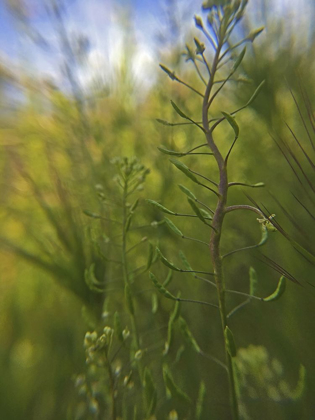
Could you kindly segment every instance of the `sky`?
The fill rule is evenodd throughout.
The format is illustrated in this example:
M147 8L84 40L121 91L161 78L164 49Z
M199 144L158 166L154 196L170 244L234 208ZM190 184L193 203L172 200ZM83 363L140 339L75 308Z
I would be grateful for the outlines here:
M77 77L82 86L89 86L95 79L110 82L114 79L114 74L117 70L128 53L133 51L132 73L145 87L149 87L152 82L161 54L171 47L172 42L184 46L184 39L171 38L167 41L157 42L158 36L169 33L172 17L165 19L167 8L174 0L62 0L66 6L63 13L65 26L68 34L72 39L82 35L88 37L90 45L85 57L84 65L77 69ZM64 78L63 69L64 55L60 50L58 31L45 10L45 3L49 3L51 0L0 0L0 56L1 64L11 69L22 68L37 77L53 79L57 84ZM310 16L309 0L269 0L275 17L286 15L290 26L296 25L297 31L301 25L300 16ZM185 22L182 31L186 32L185 28L193 28L193 14L200 14L201 4L200 0L177 0L177 12L181 20ZM31 29L27 36L24 29L6 6L6 1L14 3L24 2L26 6L26 16ZM253 15L256 25L261 26L260 16L257 12L257 4L261 2L267 6L268 0L250 0L248 10ZM34 45L34 39L40 39L44 37L50 47ZM121 29L127 26L124 33Z

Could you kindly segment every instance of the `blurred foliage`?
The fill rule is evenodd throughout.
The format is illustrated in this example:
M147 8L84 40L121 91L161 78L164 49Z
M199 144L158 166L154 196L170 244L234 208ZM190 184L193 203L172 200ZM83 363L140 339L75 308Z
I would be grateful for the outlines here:
M1 417L7 420L97 418L100 409L108 416L108 381L98 381L84 363L87 346L82 347L86 332L96 330L99 340L105 326L115 329L114 313L119 312L123 329L127 326L132 332L132 321L126 305L121 269L111 261L121 257L112 238L119 234L116 226L105 219L121 219L123 209L110 204L120 202L121 194L114 178L116 169L111 160L118 156L136 156L151 172L142 191L138 191L137 222L145 228L134 231L128 246L133 247L145 236L155 245L163 244L171 261L182 265L178 252L181 248L194 268L210 269L207 249L201 245L178 238L161 220L161 214L145 202L144 198L156 200L174 211L190 212L177 185L184 181L157 147L162 145L172 150L188 150L200 144L201 135L194 126L169 127L158 124L156 118L178 123L178 116L169 103L170 99L198 120L199 100L187 90L159 73L151 90L139 101L139 88L130 72L131 49L126 36L124 61L113 85L96 85L87 98L73 77L76 73L69 62L68 77L73 88L71 95L46 80L34 80L28 73L18 74L4 66L0 70L0 116L1 228L0 363L1 367L0 396ZM312 76L315 41L311 32L304 32L309 41L300 49L296 39L302 34L290 33L287 21L274 17L269 2L261 2L260 22L266 29L241 65L244 81L231 83L218 108L232 111L245 104L262 80L267 82L259 97L237 120L241 130L240 140L231 157L231 180L250 183L265 182L266 188L250 191L250 197L276 215L275 219L286 235L272 233L261 254L253 251L230 256L226 268L229 289L249 292L248 269L254 265L259 277L257 295L268 296L276 287L280 275L265 263L263 253L304 283L313 280L315 263L297 251L292 239L314 256L314 166L308 159L314 159L314 80ZM145 382L144 404L148 414L156 393L156 418L229 419L226 377L222 367L206 356L222 354L219 319L213 308L182 303L181 317L171 321L175 303L159 296L145 272L137 281L132 278L136 320L143 335L140 348L145 352L140 367L135 356L136 346L131 344L115 362L113 369L121 372L119 388L119 398L125 399L125 418L131 418L134 403L142 398L138 391ZM311 419L314 412L313 390L315 386L314 344L312 313L314 294L288 281L286 293L276 305L254 301L232 319L239 354L236 362L240 373L240 388L245 418L266 419ZM255 215L229 215L223 240L223 251L254 244L259 240L260 230ZM168 288L175 296L180 291L182 297L215 301L214 288L187 275L180 277L175 274ZM199 85L191 62L186 65L176 50L173 56L176 73ZM180 220L177 225L185 234L208 242L208 232L194 222ZM214 164L206 157L190 156L184 163L212 177ZM129 259L135 268L146 264L149 251L148 241L144 240ZM95 277L102 283L101 294L86 283L85 273L93 264ZM300 366L306 369L306 390L297 398ZM242 187L234 187L230 203L245 202ZM158 262L155 273L161 283L168 277L168 269ZM23 100L9 107L11 91L23 96ZM197 197L211 207L211 200L202 189ZM230 295L230 308L243 301L241 296ZM217 140L224 143L226 127L219 127ZM247 33L252 15L243 21L242 30ZM190 344L185 332L184 322L189 326ZM102 215L100 219L87 216L87 212ZM136 371L135 378L127 378L132 369ZM117 351L119 338L111 345ZM81 389L87 383L88 393ZM87 394L92 398L86 406Z

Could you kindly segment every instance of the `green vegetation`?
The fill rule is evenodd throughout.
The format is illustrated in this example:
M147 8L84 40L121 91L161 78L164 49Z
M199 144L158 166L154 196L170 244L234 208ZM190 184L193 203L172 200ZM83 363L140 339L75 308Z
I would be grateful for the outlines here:
M122 64L115 77L115 87L97 84L87 97L76 76L77 57L63 21L63 11L55 1L51 14L56 21L71 94L45 80L39 91L35 80L25 74L19 79L3 66L0 87L9 84L24 91L23 102L1 114L1 224L0 247L2 272L0 313L1 419L27 419L203 420L312 418L315 369L313 359L314 340L312 317L314 293L314 150L314 83L311 71L315 40L311 34L304 50L298 47L298 34L279 35L279 25L272 23L267 1L257 30L246 0L204 1L201 16L195 16L195 26L180 57L176 49L162 58L157 78L143 100L138 99L129 64L132 57L126 36ZM7 91L1 89L1 108Z

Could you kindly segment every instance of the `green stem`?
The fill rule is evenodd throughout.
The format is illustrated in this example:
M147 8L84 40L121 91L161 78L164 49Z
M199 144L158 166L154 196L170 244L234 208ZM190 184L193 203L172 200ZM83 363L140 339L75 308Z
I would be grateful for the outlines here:
M218 65L224 37L220 37L212 65L211 73L204 97L202 112L202 116L203 126L208 144L216 160L219 171L218 199L216 208L213 216L212 225L214 229L211 232L209 247L210 247L210 253L213 266L218 298L223 337L227 322L227 318L225 294L225 285L223 273L222 260L220 249L220 244L221 234L225 213L228 189L228 178L226 162L214 141L212 132L209 125L208 110L214 98L211 94ZM234 371L232 358L229 353L226 342L224 341L229 382L232 415L234 420L239 420L239 413Z

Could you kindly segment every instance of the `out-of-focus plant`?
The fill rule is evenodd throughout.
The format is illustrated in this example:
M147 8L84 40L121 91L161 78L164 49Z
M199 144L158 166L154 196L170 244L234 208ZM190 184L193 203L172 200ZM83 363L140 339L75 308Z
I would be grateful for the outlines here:
M218 308L220 314L226 362L219 362L227 372L229 381L231 412L234 419L239 419L239 404L237 392L237 377L235 367L237 352L233 334L229 325L229 318L255 298L263 302L276 301L285 292L286 277L294 282L298 280L287 274L282 276L274 293L265 298L255 296L257 279L254 269L250 269L250 290L248 294L227 288L222 264L228 256L242 251L259 247L267 242L268 232L277 230L274 223L274 215L262 210L259 206L252 206L247 204L227 205L229 188L241 187L256 188L264 187L263 183L250 184L228 181L228 164L233 150L240 134L240 129L235 117L241 111L251 105L263 87L263 81L243 106L233 111L222 111L220 116L215 116L214 102L231 81L237 80L236 75L246 52L246 46L238 53L239 46L248 43L252 43L264 28L254 29L241 40L234 40L234 30L243 17L247 3L247 0L230 0L214 1L208 0L203 5L203 9L208 12L206 26L201 17L195 16L196 27L201 31L213 53L206 54L206 45L195 37L195 51L187 47L187 60L192 61L204 87L202 90L188 83L164 65L159 65L170 79L188 88L202 99L201 112L201 121L196 120L171 100L171 104L176 113L183 119L185 124L193 125L204 134L205 142L187 151L170 150L160 145L159 150L163 153L172 156L171 163L196 185L207 190L217 201L210 204L202 202L186 186L180 185L180 189L187 198L193 214L187 214L183 211L171 210L152 200L148 200L152 205L169 216L188 217L203 223L205 229L209 229L210 233L209 247L213 270L196 270L191 267L185 256L181 254L183 268L169 261L159 249L157 249L161 262L175 272L189 272L196 278L207 282L216 288L218 304L202 301L196 301L194 303ZM234 250L222 256L221 247L221 236L224 232L223 223L227 214L240 211L255 212L262 232L261 241L256 245ZM218 171L218 182L189 167L177 159L197 154L204 156L199 159L211 158L215 160ZM220 144L215 139L215 131L224 121L233 133L232 141L228 147ZM154 285L166 298L176 301L194 301L176 296L167 290L153 273L149 273ZM229 312L227 311L226 296L231 293L244 295L248 298ZM167 225L174 233L182 238L202 243L198 238L188 238L169 218L165 218ZM163 125L174 126L184 124L157 120ZM195 343L195 351L200 352L199 346ZM191 338L191 334L188 329L186 335ZM182 323L184 329L189 327Z

